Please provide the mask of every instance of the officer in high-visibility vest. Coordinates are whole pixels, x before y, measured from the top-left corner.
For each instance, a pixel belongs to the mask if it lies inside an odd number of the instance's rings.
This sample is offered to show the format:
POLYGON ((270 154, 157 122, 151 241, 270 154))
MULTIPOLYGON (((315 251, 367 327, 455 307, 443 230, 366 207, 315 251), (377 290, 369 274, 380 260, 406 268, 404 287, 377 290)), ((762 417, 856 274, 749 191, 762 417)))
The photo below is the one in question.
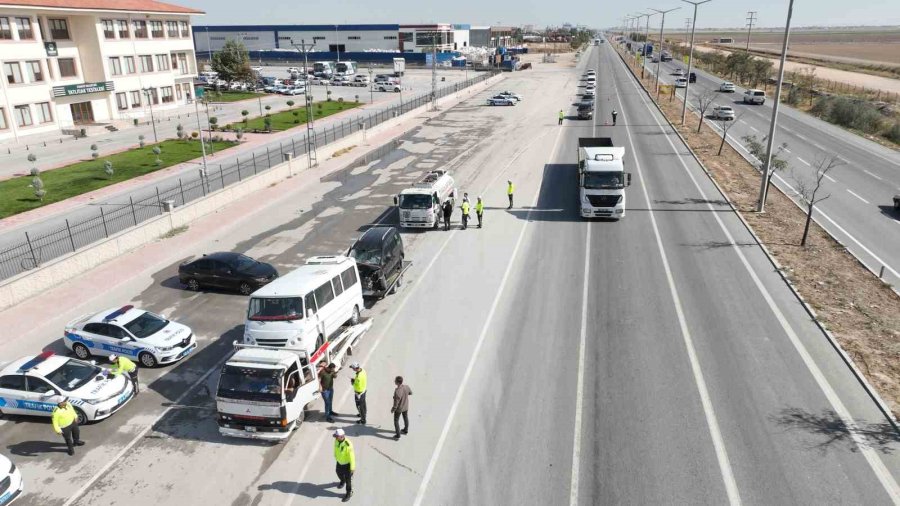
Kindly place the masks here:
POLYGON ((563 110, 561 109, 558 114, 558 124, 562 126, 563 122, 565 115, 563 110))
POLYGON ((461 207, 462 213, 462 229, 467 229, 467 225, 469 217, 470 205, 468 200, 463 200, 461 207))
POLYGON ((511 180, 508 180, 507 183, 508 183, 507 192, 509 203, 508 209, 511 209, 513 206, 513 202, 514 186, 511 180))
POLYGON ((137 365, 132 361, 126 357, 113 354, 108 357, 115 367, 110 371, 113 376, 118 376, 119 374, 126 373, 133 385, 135 395, 139 394, 138 371, 137 365))
POLYGON ((477 199, 475 206, 475 209, 478 222, 478 229, 482 228, 483 215, 484 205, 481 197, 479 196, 477 199))
POLYGON ((366 371, 363 370, 358 362, 354 362, 350 367, 356 374, 351 380, 352 387, 353 387, 356 405, 358 410, 359 418, 358 423, 362 424, 366 424, 366 418, 367 408, 366 404, 367 376, 366 371))
POLYGON ((73 406, 69 403, 67 398, 63 398, 53 410, 51 416, 52 427, 55 432, 63 436, 67 447, 67 452, 70 456, 74 455, 74 446, 81 446, 85 444, 80 438, 80 433, 78 423, 78 416, 73 406))
POLYGON ((352 477, 356 466, 355 455, 352 443, 347 439, 343 429, 336 429, 333 434, 335 440, 334 445, 334 456, 336 463, 336 472, 339 480, 338 489, 342 488, 346 485, 346 492, 342 502, 348 502, 353 493, 352 488, 352 477))

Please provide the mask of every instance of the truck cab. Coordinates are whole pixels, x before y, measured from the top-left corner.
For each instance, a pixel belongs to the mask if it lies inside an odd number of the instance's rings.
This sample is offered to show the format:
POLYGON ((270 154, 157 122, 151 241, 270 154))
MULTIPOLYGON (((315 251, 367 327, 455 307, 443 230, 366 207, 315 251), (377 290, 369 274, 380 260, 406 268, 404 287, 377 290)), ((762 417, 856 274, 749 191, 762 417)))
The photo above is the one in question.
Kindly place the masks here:
POLYGON ((625 188, 631 184, 631 174, 624 171, 623 159, 625 151, 625 147, 614 147, 610 138, 579 138, 578 153, 578 179, 581 216, 585 218, 597 217, 619 219, 625 216, 625 188))
POLYGON ((423 228, 437 228, 440 222, 442 203, 448 200, 455 202, 454 180, 446 170, 434 170, 427 173, 410 188, 405 189, 393 200, 399 209, 400 218, 399 223, 400 227, 423 228))

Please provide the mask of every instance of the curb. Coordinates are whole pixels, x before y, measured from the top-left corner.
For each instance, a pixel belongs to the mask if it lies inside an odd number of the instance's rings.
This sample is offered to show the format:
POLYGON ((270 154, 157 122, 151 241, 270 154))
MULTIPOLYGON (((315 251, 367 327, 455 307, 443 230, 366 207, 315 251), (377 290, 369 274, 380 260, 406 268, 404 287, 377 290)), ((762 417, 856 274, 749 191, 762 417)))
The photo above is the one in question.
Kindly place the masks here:
MULTIPOLYGON (((898 434, 900 434, 900 423, 878 393, 867 380, 850 357, 836 340, 833 335, 818 318, 817 313, 806 301, 794 285, 786 276, 784 269, 767 248, 727 195, 718 184, 709 171, 675 126, 663 112, 651 96, 651 101, 687 150, 698 164, 738 218, 760 247, 769 261, 775 268, 779 275, 810 317, 845 363, 863 388, 898 434)), ((619 52, 615 52, 623 62, 625 66, 650 97, 649 93, 619 52)), ((776 186, 791 202, 797 203, 776 186)), ((844 245, 835 239, 836 242, 846 249, 844 245)), ((859 262, 858 258, 851 254, 851 256, 859 262)), ((833 238, 827 230, 828 236, 833 238)))

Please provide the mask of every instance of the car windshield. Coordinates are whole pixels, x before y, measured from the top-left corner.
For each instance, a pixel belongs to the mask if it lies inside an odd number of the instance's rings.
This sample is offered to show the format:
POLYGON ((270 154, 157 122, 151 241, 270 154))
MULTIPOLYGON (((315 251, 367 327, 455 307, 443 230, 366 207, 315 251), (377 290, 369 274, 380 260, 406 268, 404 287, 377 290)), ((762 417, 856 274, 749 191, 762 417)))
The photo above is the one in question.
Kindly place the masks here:
POLYGON ((367 248, 359 248, 355 246, 350 250, 350 256, 356 259, 357 262, 362 263, 376 265, 381 265, 382 262, 381 247, 375 248, 371 247, 367 248))
POLYGON ((219 381, 217 395, 220 397, 261 401, 280 402, 282 395, 281 378, 284 371, 277 369, 267 369, 231 366, 226 365, 222 370, 219 381))
POLYGON ((403 209, 428 209, 432 207, 432 196, 425 194, 400 194, 399 207, 403 209))
POLYGON ((303 318, 303 306, 302 297, 261 298, 255 297, 250 299, 248 315, 248 320, 261 321, 288 321, 299 320, 303 318))
POLYGON ((622 173, 608 172, 584 172, 584 189, 619 189, 624 188, 622 173))
POLYGON ((152 313, 147 312, 123 326, 133 335, 139 338, 145 338, 158 332, 169 323, 166 319, 152 313))
POLYGON ((251 267, 257 264, 258 262, 251 258, 244 255, 238 255, 232 260, 232 265, 235 270, 241 271, 251 267))
POLYGON ((67 391, 74 391, 86 384, 100 372, 100 368, 91 364, 70 359, 60 367, 44 377, 53 384, 67 391))

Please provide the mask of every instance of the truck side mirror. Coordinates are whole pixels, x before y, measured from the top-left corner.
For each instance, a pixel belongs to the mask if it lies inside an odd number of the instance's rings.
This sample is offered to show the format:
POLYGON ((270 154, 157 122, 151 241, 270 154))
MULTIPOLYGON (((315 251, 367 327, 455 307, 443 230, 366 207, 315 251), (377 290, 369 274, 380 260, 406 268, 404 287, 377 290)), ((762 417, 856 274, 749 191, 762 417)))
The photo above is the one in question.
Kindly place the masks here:
POLYGON ((395 206, 399 205, 399 199, 396 195, 395 197, 394 195, 393 200, 395 206))
POLYGON ((310 319, 314 316, 313 310, 311 309, 307 309, 306 313, 306 317, 310 319))
POLYGON ((630 186, 632 177, 631 173, 626 173, 626 186, 630 186))

